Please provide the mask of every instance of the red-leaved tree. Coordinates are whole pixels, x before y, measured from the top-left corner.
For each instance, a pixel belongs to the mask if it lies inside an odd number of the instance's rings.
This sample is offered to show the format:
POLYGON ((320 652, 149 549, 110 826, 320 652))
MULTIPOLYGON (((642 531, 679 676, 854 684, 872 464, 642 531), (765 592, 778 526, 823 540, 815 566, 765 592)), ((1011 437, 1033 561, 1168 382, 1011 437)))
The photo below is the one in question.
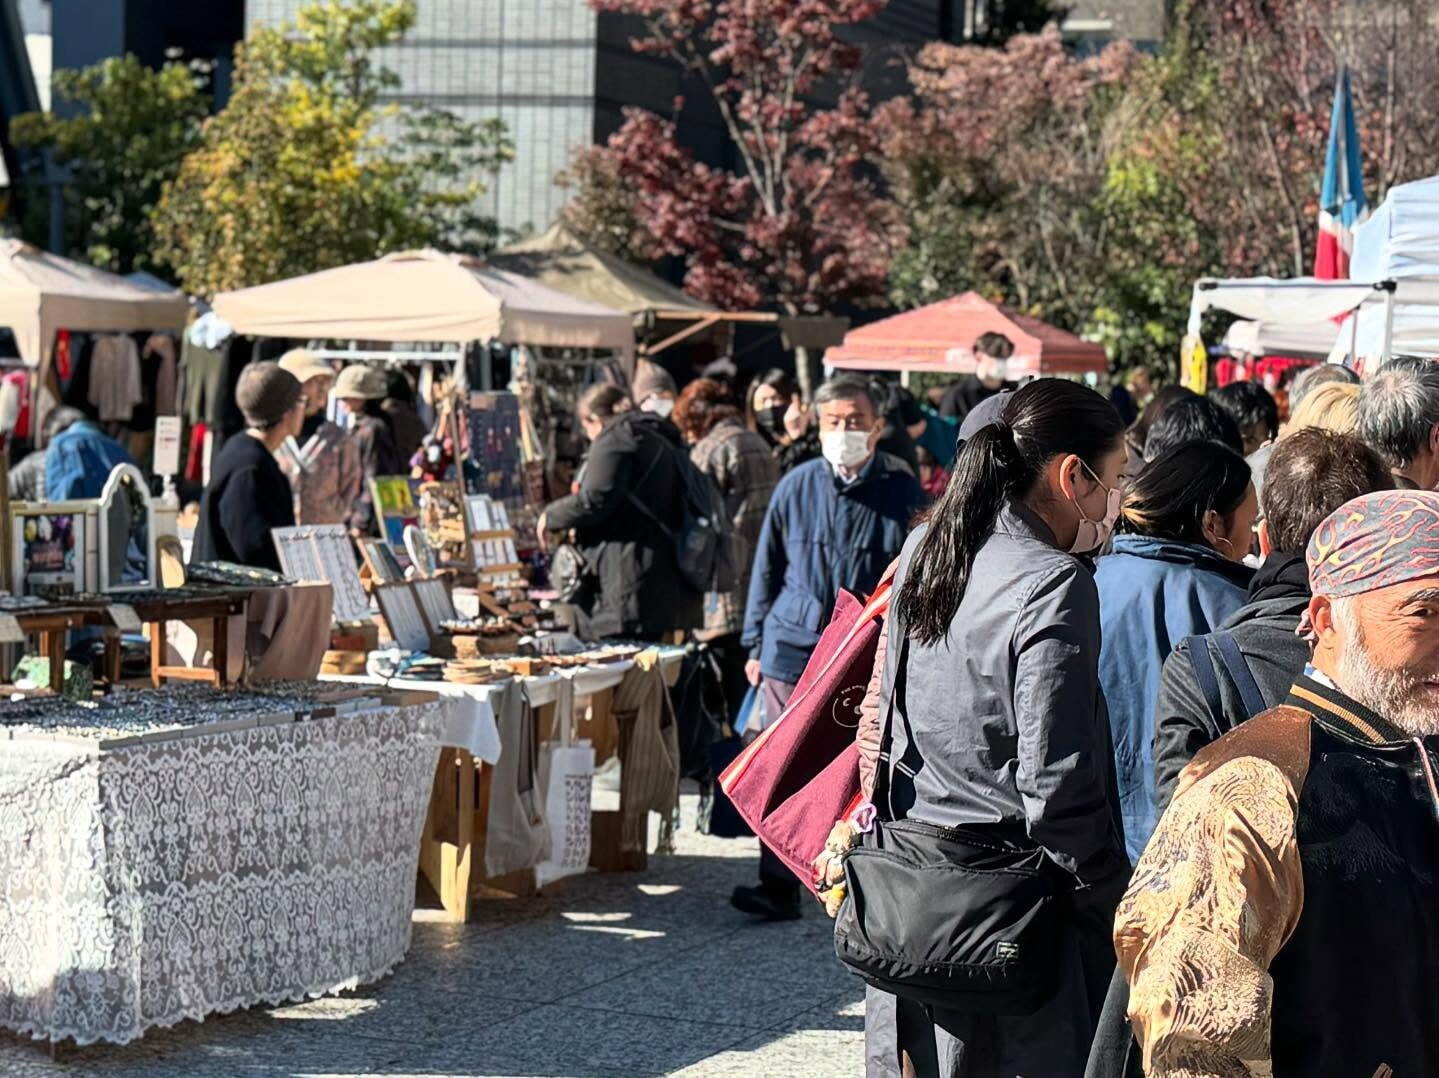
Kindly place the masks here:
MULTIPOLYGON (((638 109, 627 110, 624 123, 604 146, 588 150, 590 169, 611 170, 635 191, 634 223, 666 253, 685 257, 685 287, 691 294, 726 309, 776 308, 790 315, 821 313, 844 301, 863 302, 884 295, 896 215, 865 172, 864 162, 874 148, 866 94, 845 82, 860 66, 860 50, 836 37, 836 28, 868 20, 883 8, 885 0, 589 0, 596 10, 642 17, 648 33, 630 44, 638 51, 667 55, 707 87, 743 166, 733 172, 705 165, 677 142, 674 121, 638 109), (834 105, 816 105, 816 95, 831 93, 834 105)), ((799 373, 806 392, 811 371, 807 355, 799 355, 799 373)))

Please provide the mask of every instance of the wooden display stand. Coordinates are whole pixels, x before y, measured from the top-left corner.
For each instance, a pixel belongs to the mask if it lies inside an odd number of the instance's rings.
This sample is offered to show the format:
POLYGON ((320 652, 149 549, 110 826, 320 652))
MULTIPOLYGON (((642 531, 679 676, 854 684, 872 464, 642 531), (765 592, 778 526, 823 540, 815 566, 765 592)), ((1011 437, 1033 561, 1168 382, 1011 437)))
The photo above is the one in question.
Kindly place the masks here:
MULTIPOLYGON (((166 679, 202 681, 223 689, 230 687, 229 664, 231 646, 229 620, 232 616, 244 616, 248 606, 249 594, 233 592, 201 597, 169 598, 162 589, 152 598, 128 603, 146 629, 150 644, 150 676, 152 685, 158 688, 166 679), (165 662, 168 623, 173 621, 207 620, 212 623, 212 665, 208 667, 173 666, 165 662)), ((121 681, 121 658, 119 632, 115 630, 106 608, 93 609, 87 624, 103 626, 107 628, 104 661, 105 675, 112 685, 121 681)), ((243 639, 235 643, 242 648, 246 645, 243 639)))
MULTIPOLYGON (((529 869, 497 877, 484 877, 492 768, 461 748, 442 748, 421 843, 420 870, 453 921, 468 922, 470 905, 476 897, 530 897, 538 892, 534 871, 529 869)), ((537 737, 552 728, 554 703, 534 709, 537 737)))
POLYGON ((49 660, 50 689, 57 694, 62 692, 64 684, 64 660, 68 630, 88 624, 89 610, 56 606, 31 610, 17 610, 12 613, 24 633, 39 635, 40 653, 49 660))
MULTIPOLYGON (((643 849, 625 851, 622 844, 623 790, 622 786, 620 809, 614 810, 591 810, 591 850, 590 867, 600 872, 625 872, 644 871, 647 867, 647 851, 643 849)), ((620 731, 613 709, 616 690, 612 688, 595 693, 589 697, 589 707, 582 717, 577 718, 577 739, 588 738, 594 746, 596 767, 620 753, 620 731)), ((577 712, 581 706, 577 699, 577 712)))

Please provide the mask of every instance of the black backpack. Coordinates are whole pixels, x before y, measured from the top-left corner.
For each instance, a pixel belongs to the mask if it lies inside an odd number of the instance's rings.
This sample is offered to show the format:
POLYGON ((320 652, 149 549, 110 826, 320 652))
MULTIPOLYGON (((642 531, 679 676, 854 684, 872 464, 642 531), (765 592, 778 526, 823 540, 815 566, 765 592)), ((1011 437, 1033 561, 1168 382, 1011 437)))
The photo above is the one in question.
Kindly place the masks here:
POLYGON ((701 593, 732 591, 738 584, 738 559, 735 547, 735 535, 719 489, 713 479, 699 470, 686 453, 656 436, 660 448, 636 487, 642 487, 666 453, 673 461, 683 490, 684 517, 678 530, 671 529, 631 492, 628 499, 674 543, 680 573, 692 589, 701 593))

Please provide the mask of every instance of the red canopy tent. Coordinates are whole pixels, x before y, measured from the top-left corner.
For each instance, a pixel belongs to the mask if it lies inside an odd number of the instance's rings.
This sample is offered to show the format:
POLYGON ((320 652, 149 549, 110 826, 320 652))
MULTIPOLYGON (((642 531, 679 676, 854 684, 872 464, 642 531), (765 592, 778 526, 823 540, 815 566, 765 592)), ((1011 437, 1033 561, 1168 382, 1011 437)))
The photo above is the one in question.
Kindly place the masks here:
POLYGON ((1009 378, 1063 374, 1106 373, 1109 361, 1104 348, 1032 317, 1021 315, 987 300, 973 291, 952 298, 851 330, 845 336, 842 345, 827 349, 823 362, 830 367, 853 370, 929 372, 952 374, 972 373, 976 367, 972 347, 978 338, 989 331, 1003 334, 1013 342, 1016 349, 1009 363, 1009 378))

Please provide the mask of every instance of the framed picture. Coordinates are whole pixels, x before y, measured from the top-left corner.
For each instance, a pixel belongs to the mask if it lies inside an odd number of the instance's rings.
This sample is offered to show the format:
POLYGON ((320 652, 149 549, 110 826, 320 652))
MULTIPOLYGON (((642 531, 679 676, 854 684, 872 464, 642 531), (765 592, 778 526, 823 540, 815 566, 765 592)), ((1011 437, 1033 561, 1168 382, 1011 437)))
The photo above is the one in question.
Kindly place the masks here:
POLYGON ((432 577, 425 579, 417 579, 410 582, 410 586, 414 591, 431 636, 435 637, 444 633, 443 622, 457 620, 458 614, 453 603, 448 583, 443 577, 432 577))
POLYGON ((344 524, 306 525, 273 530, 272 534, 283 569, 292 579, 317 581, 330 584, 333 594, 333 616, 336 621, 349 622, 369 620, 370 612, 369 602, 363 588, 355 561, 354 550, 344 524))
POLYGON ((479 474, 471 480, 471 492, 486 492, 501 503, 519 504, 523 502, 525 491, 522 470, 522 434, 518 396, 507 392, 472 392, 466 415, 468 424, 469 452, 479 474))
POLYGON ((429 632, 416 595, 407 583, 381 585, 374 590, 382 615, 397 646, 405 650, 424 652, 431 646, 429 632))
POLYGON ((376 476, 370 480, 372 496, 377 510, 382 516, 417 516, 417 509, 413 491, 407 476, 376 476))
POLYGON ((96 504, 92 502, 59 502, 41 507, 15 509, 11 520, 12 580, 17 594, 34 594, 43 589, 67 592, 84 592, 88 590, 88 515, 96 504))
POLYGON ((393 550, 385 540, 369 538, 359 540, 363 557, 373 577, 377 584, 400 583, 404 581, 404 572, 393 550))

